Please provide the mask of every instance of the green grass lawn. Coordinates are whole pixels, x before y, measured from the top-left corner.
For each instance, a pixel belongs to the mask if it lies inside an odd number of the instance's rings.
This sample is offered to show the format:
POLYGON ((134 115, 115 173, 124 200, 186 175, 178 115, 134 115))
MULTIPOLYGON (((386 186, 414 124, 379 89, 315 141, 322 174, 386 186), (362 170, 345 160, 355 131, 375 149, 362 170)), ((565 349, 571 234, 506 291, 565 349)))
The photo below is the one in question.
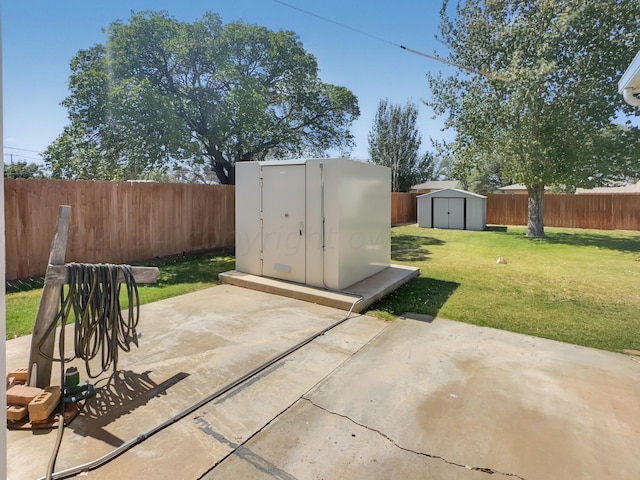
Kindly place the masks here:
MULTIPOLYGON (((167 258, 149 262, 145 265, 159 266, 158 280, 155 284, 139 285, 140 304, 144 304, 194 291, 214 285, 218 283, 218 274, 225 271, 232 270, 235 266, 235 260, 232 256, 216 254, 196 255, 167 258)), ((8 288, 6 300, 7 304, 6 321, 7 339, 13 338, 31 333, 36 316, 42 290, 41 283, 34 282, 26 285, 19 285, 8 288)))
POLYGON ((639 233, 546 228, 547 239, 529 239, 524 228, 498 229, 482 232, 424 229, 413 227, 399 227, 392 230, 392 260, 396 262, 420 267, 421 275, 406 286, 374 305, 369 313, 386 318, 408 312, 431 314, 455 320, 548 338, 607 350, 640 349, 640 237, 639 233), (508 264, 496 264, 497 257, 504 257, 508 264))
MULTIPOLYGON (((421 276, 372 306, 369 313, 388 319, 406 312, 421 313, 608 350, 640 349, 640 233, 547 228, 547 239, 528 239, 523 228, 512 227, 479 232, 398 227, 392 230, 392 260, 396 262, 420 267, 421 276), (497 257, 504 257, 508 264, 496 264, 497 257)), ((147 303, 217 284, 217 274, 234 268, 234 258, 229 256, 206 255, 168 259, 154 263, 161 268, 158 284, 140 287, 141 303, 147 303)), ((7 297, 7 338, 31 333, 40 297, 39 287, 22 291, 9 291, 7 297)))

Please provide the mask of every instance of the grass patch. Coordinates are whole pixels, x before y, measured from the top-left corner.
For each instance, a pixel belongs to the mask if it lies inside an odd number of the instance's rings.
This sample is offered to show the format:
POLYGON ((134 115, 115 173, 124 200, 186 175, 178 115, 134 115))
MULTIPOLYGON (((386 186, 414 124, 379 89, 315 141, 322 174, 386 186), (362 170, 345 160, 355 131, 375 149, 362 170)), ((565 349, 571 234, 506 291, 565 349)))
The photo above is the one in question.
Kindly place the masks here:
MULTIPOLYGON (((425 229, 414 227, 397 227, 392 230, 392 260, 396 262, 420 267, 421 275, 371 307, 369 313, 388 320, 407 312, 437 315, 455 320, 607 350, 640 349, 640 234, 633 232, 578 230, 547 228, 547 239, 528 239, 524 228, 493 228, 484 232, 425 229), (504 257, 509 262, 505 265, 495 263, 498 257, 504 257)), ((162 259, 147 264, 161 267, 157 284, 139 286, 141 303, 148 303, 197 290, 216 284, 218 273, 234 268, 234 257, 222 255, 199 255, 162 259)), ((7 339, 31 333, 41 293, 41 284, 36 281, 11 287, 7 295, 7 339)))
POLYGON ((370 313, 387 319, 408 311, 440 316, 460 321, 543 337, 596 348, 617 351, 627 348, 640 349, 640 235, 630 232, 579 230, 546 228, 546 239, 529 239, 524 228, 493 229, 483 232, 425 229, 414 227, 399 227, 392 230, 392 261, 420 267, 421 276, 371 307, 370 313), (498 256, 508 260, 506 265, 496 263, 498 256))
MULTIPOLYGON (((159 266, 159 274, 157 283, 147 285, 139 284, 140 303, 145 304, 187 293, 208 287, 217 284, 219 273, 233 269, 235 265, 234 257, 228 255, 214 254, 204 254, 165 258, 145 263, 146 266, 159 266)), ((32 333, 42 291, 42 282, 36 281, 17 283, 7 288, 6 301, 7 305, 6 320, 7 339, 32 333)))

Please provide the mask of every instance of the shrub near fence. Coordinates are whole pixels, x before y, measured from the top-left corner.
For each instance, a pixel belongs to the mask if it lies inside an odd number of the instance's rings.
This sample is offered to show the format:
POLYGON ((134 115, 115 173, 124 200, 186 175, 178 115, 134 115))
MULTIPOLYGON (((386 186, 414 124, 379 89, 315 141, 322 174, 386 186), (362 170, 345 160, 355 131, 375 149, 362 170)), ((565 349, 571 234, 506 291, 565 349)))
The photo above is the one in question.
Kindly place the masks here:
POLYGON ((128 263, 160 256, 230 247, 234 245, 234 190, 233 186, 153 183, 5 179, 6 279, 13 279, 41 275, 45 273, 59 205, 71 205, 71 220, 66 258, 67 262, 110 263, 128 263))

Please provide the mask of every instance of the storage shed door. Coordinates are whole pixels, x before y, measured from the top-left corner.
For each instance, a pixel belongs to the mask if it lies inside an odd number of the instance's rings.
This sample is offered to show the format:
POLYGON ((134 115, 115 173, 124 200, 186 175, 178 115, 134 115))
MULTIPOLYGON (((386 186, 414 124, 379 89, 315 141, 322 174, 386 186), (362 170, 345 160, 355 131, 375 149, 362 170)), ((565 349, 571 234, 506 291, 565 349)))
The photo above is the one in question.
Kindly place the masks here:
POLYGON ((305 236, 306 194, 305 165, 262 166, 262 232, 263 254, 263 275, 296 282, 305 283, 306 279, 306 249, 305 236))
POLYGON ((433 228, 452 229, 465 229, 464 214, 464 198, 433 198, 433 228))

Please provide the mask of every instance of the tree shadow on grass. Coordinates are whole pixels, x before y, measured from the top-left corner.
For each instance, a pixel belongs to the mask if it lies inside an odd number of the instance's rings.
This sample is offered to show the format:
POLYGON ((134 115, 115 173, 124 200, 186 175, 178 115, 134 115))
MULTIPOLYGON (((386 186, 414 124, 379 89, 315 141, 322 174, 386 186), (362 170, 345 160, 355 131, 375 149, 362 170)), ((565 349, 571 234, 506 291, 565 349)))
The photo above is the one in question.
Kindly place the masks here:
POLYGON ((409 235, 395 235, 391 237, 391 253, 392 259, 399 261, 412 262, 424 261, 429 259, 431 252, 425 247, 432 245, 444 245, 444 241, 432 237, 409 235))
MULTIPOLYGON (((235 268, 235 259, 233 256, 216 253, 218 254, 193 255, 173 258, 174 259, 159 259, 154 266, 159 266, 159 273, 157 286, 181 284, 182 283, 214 283, 218 281, 218 274, 235 268)), ((149 264, 154 264, 152 260, 149 264)))
POLYGON ((402 287, 388 295, 372 305, 368 310, 376 310, 386 312, 392 315, 401 315, 407 312, 411 312, 429 315, 436 316, 440 310, 459 286, 459 283, 439 280, 425 277, 417 277, 402 287))
POLYGON ((507 235, 518 236, 524 240, 531 241, 542 242, 550 244, 561 244, 574 246, 593 247, 629 253, 640 253, 640 233, 636 235, 622 236, 616 236, 593 232, 577 230, 573 232, 548 232, 545 238, 540 239, 530 238, 519 232, 508 232, 507 235))

